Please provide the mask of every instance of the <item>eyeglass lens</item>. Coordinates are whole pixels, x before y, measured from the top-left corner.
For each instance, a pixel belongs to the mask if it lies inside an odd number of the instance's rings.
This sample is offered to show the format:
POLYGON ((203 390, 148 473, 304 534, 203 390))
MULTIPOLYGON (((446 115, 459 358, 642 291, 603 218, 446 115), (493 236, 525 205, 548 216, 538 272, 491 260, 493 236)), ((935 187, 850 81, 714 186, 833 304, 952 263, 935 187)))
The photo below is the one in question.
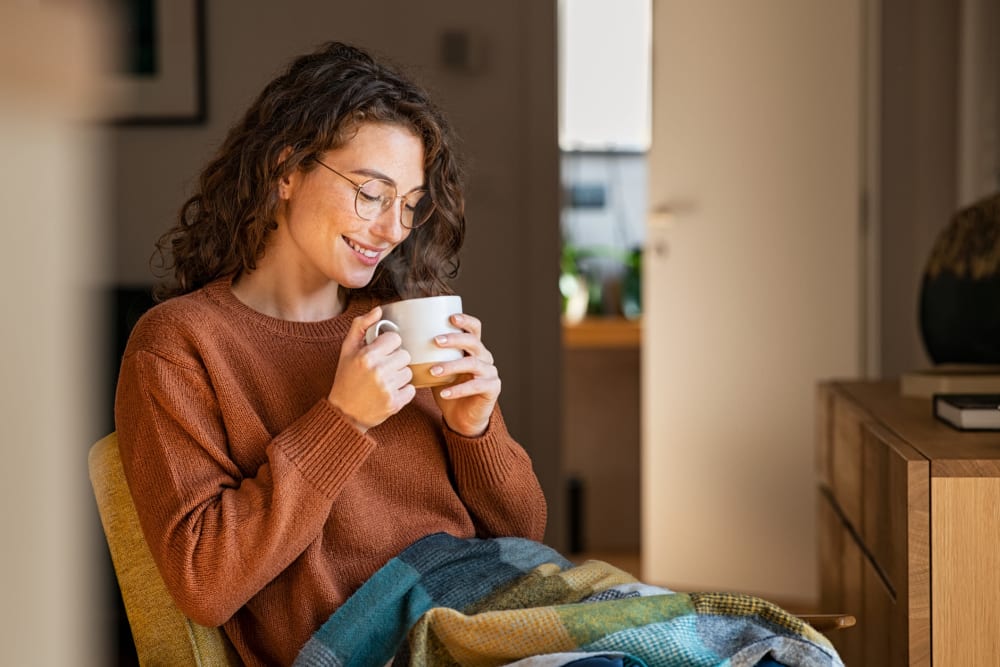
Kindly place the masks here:
MULTIPOLYGON (((358 190, 356 200, 356 208, 358 215, 365 219, 372 219, 380 215, 394 203, 397 196, 397 191, 394 185, 381 179, 374 179, 364 183, 358 190)), ((426 192, 422 191, 415 191, 398 198, 402 198, 401 215, 401 223, 408 228, 414 228, 426 222, 433 210, 426 192)))

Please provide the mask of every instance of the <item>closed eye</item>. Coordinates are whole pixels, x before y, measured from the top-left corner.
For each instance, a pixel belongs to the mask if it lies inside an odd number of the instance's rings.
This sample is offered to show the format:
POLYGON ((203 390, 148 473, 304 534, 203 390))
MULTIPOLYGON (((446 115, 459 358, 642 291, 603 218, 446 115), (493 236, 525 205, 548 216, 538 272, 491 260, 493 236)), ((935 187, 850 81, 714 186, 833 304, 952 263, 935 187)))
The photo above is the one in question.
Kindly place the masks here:
POLYGON ((367 193, 363 187, 358 192, 358 196, 364 200, 368 202, 382 202, 385 198, 381 195, 376 194, 374 195, 368 192, 367 193))
POLYGON ((409 193, 405 196, 404 201, 407 210, 413 212, 418 208, 427 196, 427 192, 424 190, 417 190, 409 193))

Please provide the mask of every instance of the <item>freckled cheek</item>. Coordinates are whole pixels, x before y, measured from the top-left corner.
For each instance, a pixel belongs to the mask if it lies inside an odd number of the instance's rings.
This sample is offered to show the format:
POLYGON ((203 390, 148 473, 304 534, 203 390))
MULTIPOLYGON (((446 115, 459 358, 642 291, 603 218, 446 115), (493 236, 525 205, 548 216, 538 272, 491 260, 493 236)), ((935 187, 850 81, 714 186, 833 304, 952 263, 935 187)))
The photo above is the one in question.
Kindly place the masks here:
POLYGON ((317 222, 325 229, 327 234, 333 236, 348 235, 348 236, 356 234, 363 228, 363 222, 355 219, 351 212, 345 211, 341 208, 333 207, 329 207, 316 215, 317 222))

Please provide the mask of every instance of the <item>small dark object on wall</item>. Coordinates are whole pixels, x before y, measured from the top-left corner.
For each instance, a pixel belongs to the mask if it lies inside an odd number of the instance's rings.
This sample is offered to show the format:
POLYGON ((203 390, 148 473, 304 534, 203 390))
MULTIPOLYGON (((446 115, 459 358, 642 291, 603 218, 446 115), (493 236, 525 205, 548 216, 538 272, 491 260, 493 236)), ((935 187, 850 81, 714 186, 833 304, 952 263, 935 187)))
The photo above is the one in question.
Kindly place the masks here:
POLYGON ((442 32, 439 38, 440 58, 442 65, 449 71, 462 74, 479 74, 485 70, 486 62, 486 48, 484 38, 475 32, 467 29, 450 29, 442 32))

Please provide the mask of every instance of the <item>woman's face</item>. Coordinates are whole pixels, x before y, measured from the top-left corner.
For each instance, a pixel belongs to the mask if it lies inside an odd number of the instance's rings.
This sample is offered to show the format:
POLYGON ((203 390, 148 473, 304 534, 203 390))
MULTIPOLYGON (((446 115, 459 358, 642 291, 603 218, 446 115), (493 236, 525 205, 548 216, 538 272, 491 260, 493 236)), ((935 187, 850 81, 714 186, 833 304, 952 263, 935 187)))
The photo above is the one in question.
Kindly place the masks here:
POLYGON ((283 271, 297 272, 304 286, 319 288, 332 281, 343 287, 354 289, 363 287, 371 281, 376 267, 394 248, 406 239, 411 231, 401 225, 402 200, 398 199, 387 209, 371 220, 363 220, 355 210, 356 187, 343 177, 360 184, 376 177, 394 184, 399 196, 424 187, 424 153, 422 141, 409 129, 400 125, 369 122, 358 126, 356 134, 343 145, 319 156, 323 163, 343 176, 338 175, 320 165, 308 172, 298 170, 279 184, 279 196, 282 201, 277 214, 278 227, 267 250, 281 258, 283 271))

